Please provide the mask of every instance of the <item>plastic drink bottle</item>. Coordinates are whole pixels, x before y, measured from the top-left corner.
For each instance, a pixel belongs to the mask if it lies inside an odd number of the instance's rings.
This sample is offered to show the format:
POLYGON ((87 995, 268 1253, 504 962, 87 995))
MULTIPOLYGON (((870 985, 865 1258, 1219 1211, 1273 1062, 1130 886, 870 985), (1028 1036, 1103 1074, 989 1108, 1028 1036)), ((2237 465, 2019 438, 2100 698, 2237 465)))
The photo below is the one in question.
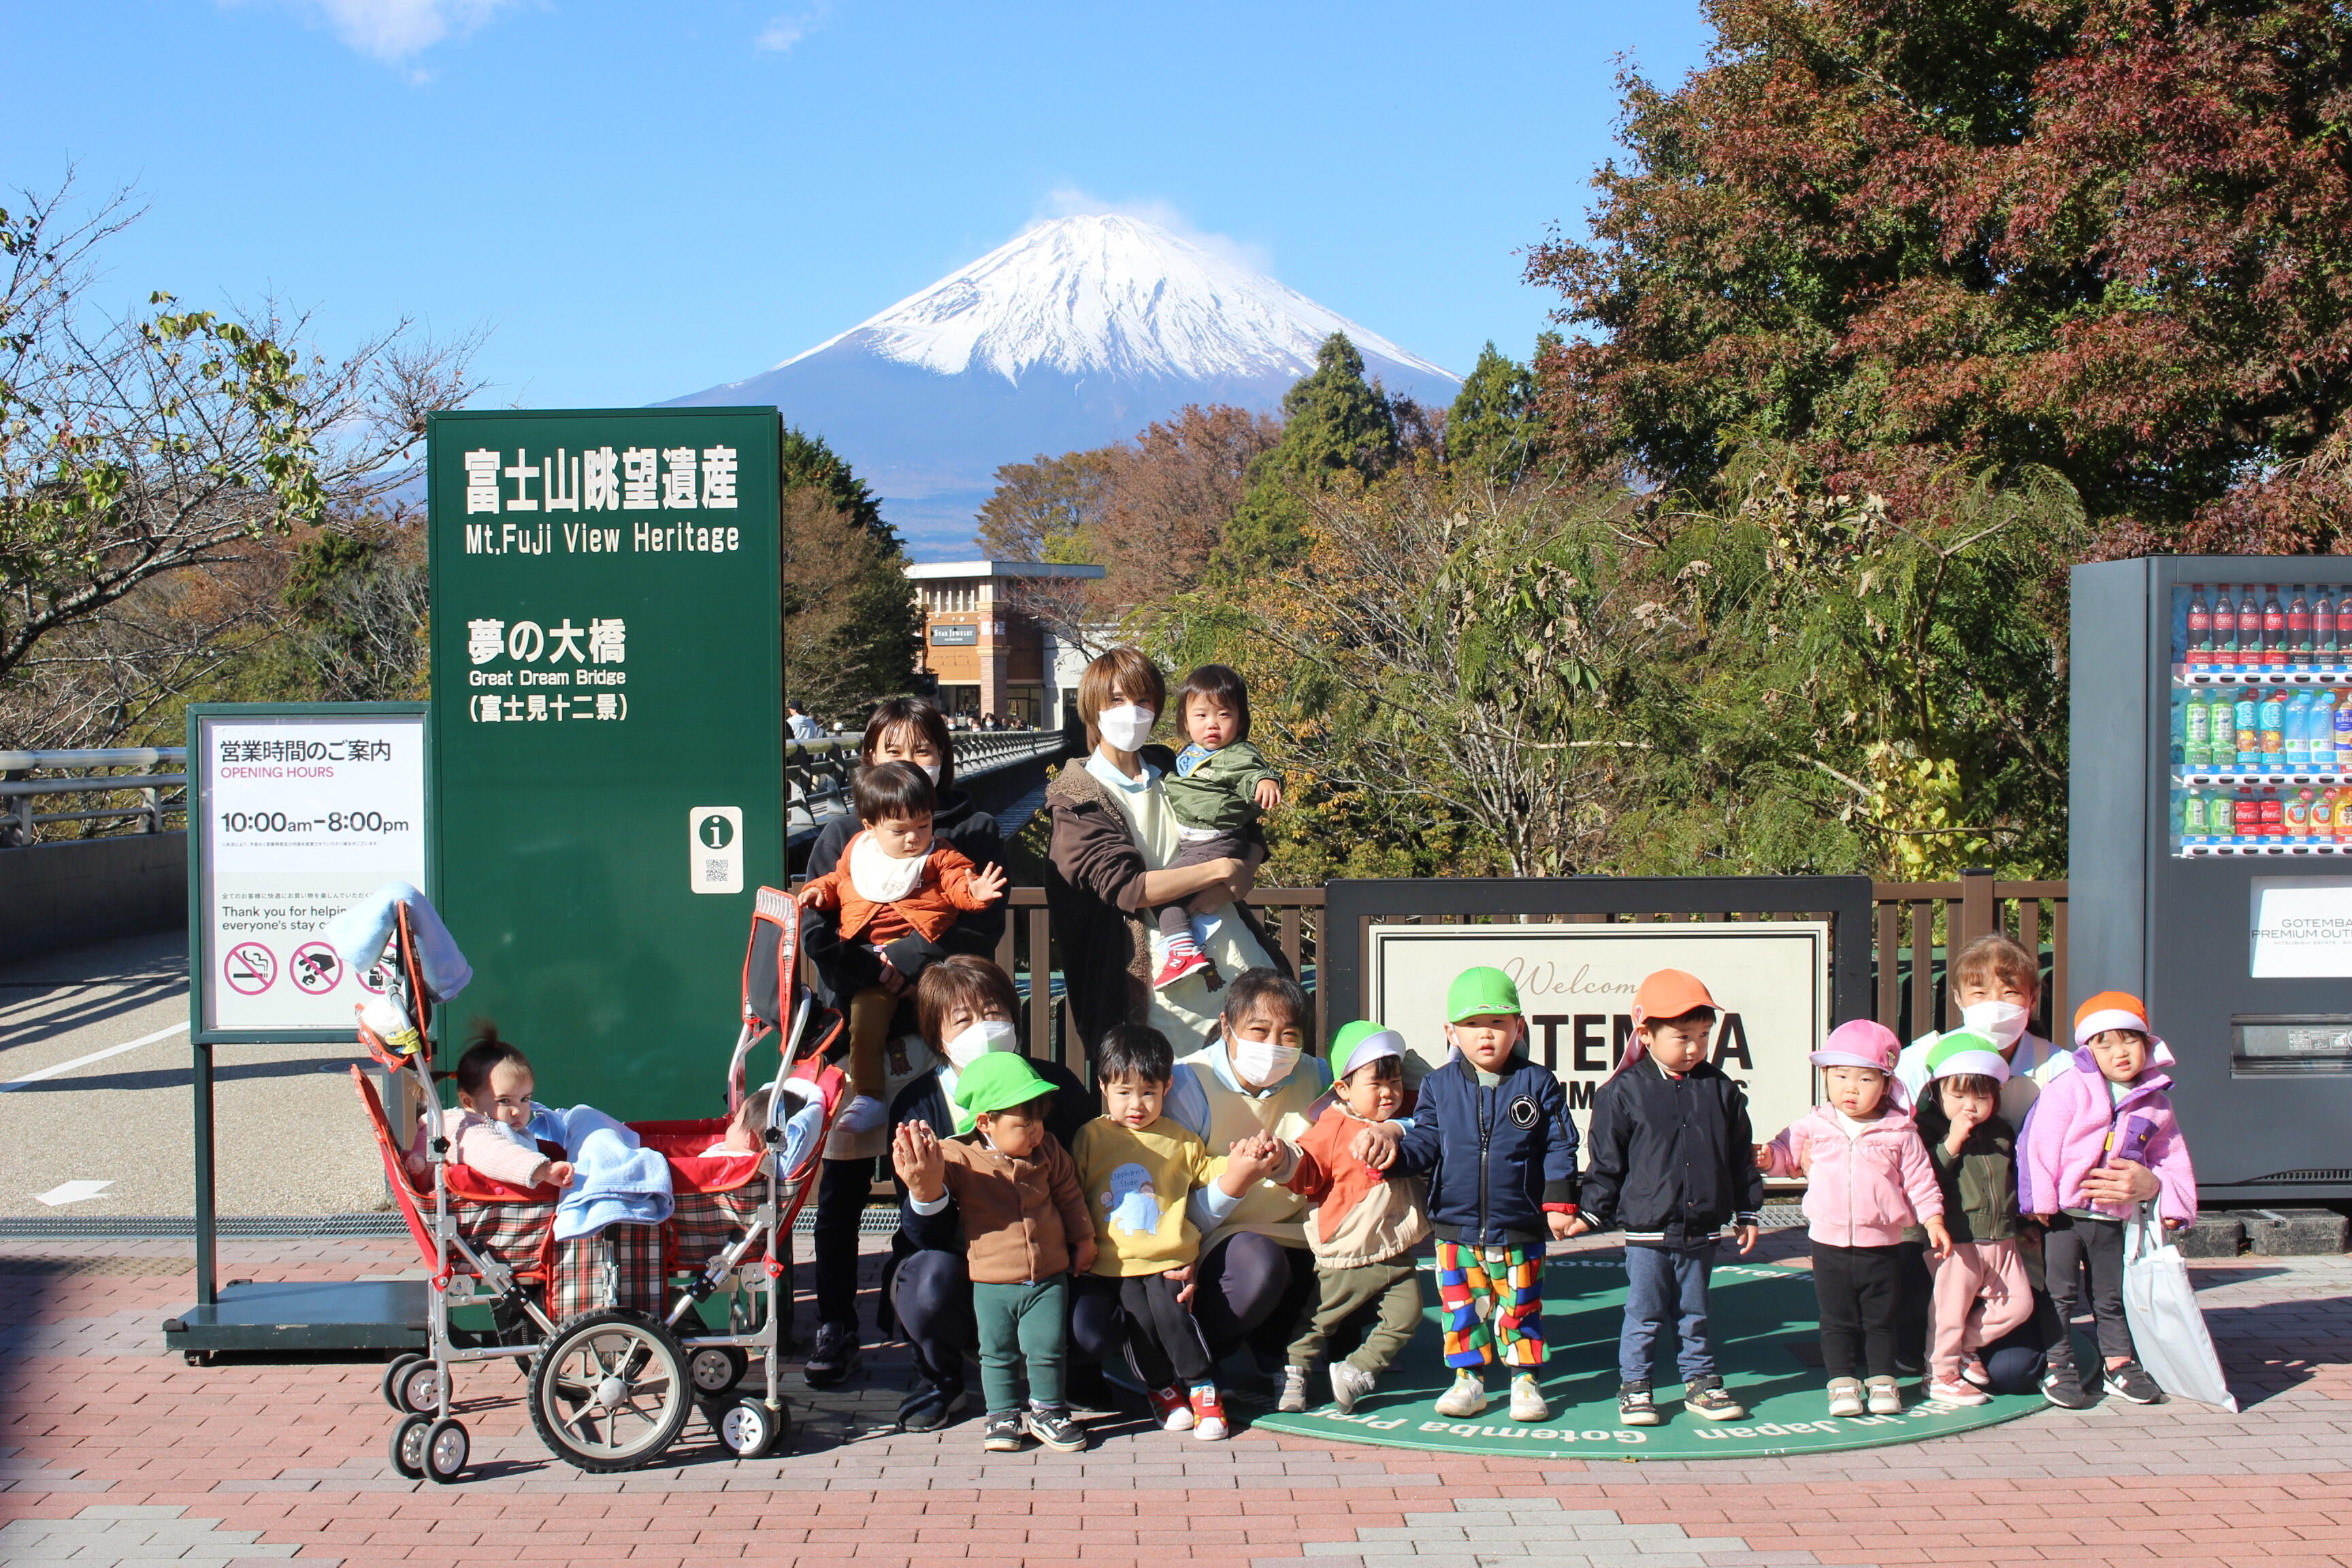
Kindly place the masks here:
POLYGON ((2304 788, 2284 802, 2284 816, 2286 837, 2294 840, 2304 840, 2310 837, 2312 790, 2304 788))
POLYGON ((2180 709, 2183 718, 2182 761, 2189 768, 2205 768, 2211 765, 2210 726, 2211 710, 2201 693, 2190 692, 2180 709))
POLYGON ((2287 609, 2288 648, 2291 664, 2297 668, 2307 668, 2313 663, 2313 627, 2310 605, 2304 586, 2296 585, 2292 589, 2287 609))
POLYGON ((2202 838, 2209 832, 2207 803, 2200 790, 2193 788, 2187 793, 2182 805, 2181 832, 2185 837, 2202 838))
POLYGON ((2277 584, 2268 584, 2264 586, 2261 610, 2261 626, 2262 663, 2264 670, 2283 670, 2287 665, 2287 631, 2285 608, 2277 584))
POLYGON ((2336 762, 2335 730, 2339 699, 2336 691, 2329 688, 2321 688, 2315 696, 2306 729, 2310 764, 2316 771, 2326 772, 2334 769, 2336 762))
POLYGON ((2213 644, 2212 614, 2204 585, 2191 585, 2187 614, 2187 664, 2194 671, 2209 668, 2212 662, 2213 644))
POLYGON ((2233 706, 2233 719, 2236 733, 2236 763, 2240 767, 2250 768, 2259 766, 2262 761, 2259 722, 2259 703, 2252 688, 2235 689, 2233 706))
POLYGON ((2263 697, 2259 705, 2259 731, 2260 762, 2264 768, 2276 769, 2284 767, 2284 729, 2286 703, 2282 696, 2273 693, 2263 697))
POLYGON ((2334 836, 2333 817, 2336 805, 2335 791, 2324 790, 2317 793, 2310 805, 2310 837, 2316 842, 2332 842, 2334 836))
POLYGON ((2242 585, 2240 595, 2238 616, 2238 668, 2242 671, 2259 670, 2263 661, 2262 605, 2254 584, 2242 585))
POLYGON ((2313 604, 2314 640, 2316 664, 2324 668, 2334 668, 2338 662, 2337 604, 2334 596, 2326 589, 2315 591, 2313 604))
POLYGON ((2215 589, 2210 612, 2212 639, 2211 667, 2218 671, 2234 668, 2237 659, 2238 639, 2238 613, 2231 589, 2224 585, 2215 589))
POLYGON ((2283 733, 2285 765, 2291 770, 2307 769, 2310 762, 2307 723, 2312 712, 2309 689, 2298 689, 2286 705, 2283 733))
POLYGON ((2209 835, 2215 837, 2229 837, 2234 834, 2235 796, 2229 793, 2217 793, 2208 805, 2208 822, 2209 835))

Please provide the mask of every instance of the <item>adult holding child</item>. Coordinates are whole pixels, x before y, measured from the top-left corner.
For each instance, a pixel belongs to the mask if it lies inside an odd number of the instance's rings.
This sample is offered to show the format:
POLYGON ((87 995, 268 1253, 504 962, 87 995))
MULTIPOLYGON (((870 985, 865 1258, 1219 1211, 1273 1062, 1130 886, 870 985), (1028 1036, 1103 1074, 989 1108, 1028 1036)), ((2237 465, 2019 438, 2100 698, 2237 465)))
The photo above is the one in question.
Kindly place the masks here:
MULTIPOLYGON (((813 1226, 819 1327, 803 1374, 814 1387, 835 1387, 855 1372, 860 1356, 856 1289, 859 1219, 870 1191, 875 1161, 889 1152, 888 1104, 898 1089, 929 1064, 911 1059, 907 1042, 919 1029, 913 1005, 917 984, 928 968, 953 955, 992 956, 1005 931, 1007 901, 964 913, 935 939, 914 931, 877 946, 842 940, 838 913, 809 908, 803 914, 803 946, 819 1000, 851 1016, 851 1051, 846 1066, 853 1095, 826 1144, 813 1226)), ((859 749, 862 769, 899 762, 919 768, 932 783, 936 798, 931 822, 932 838, 980 868, 1003 864, 1003 838, 995 819, 956 785, 948 722, 933 703, 902 697, 878 705, 869 720, 859 749)), ((811 851, 805 871, 813 883, 835 871, 861 825, 845 815, 825 825, 811 851)))

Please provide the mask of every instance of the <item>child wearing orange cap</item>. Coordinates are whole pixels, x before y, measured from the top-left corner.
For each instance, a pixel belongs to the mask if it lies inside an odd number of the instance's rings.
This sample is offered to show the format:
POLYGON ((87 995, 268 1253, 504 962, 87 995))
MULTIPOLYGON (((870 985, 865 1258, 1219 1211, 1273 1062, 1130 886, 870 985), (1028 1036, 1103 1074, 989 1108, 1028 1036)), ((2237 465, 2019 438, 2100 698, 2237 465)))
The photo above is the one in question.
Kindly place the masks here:
POLYGON ((1822 1070, 1825 1101, 1783 1131, 1757 1155, 1759 1167, 1769 1174, 1807 1178, 1805 1199, 1831 1415, 1852 1416, 1873 1415, 1900 1414, 1902 1404, 1895 1367, 1896 1318, 1899 1300, 1898 1245, 1903 1230, 1915 1224, 1927 1229, 1930 1252, 1940 1263, 1951 1251, 1940 1188, 1916 1126, 1900 1106, 1894 1075, 1901 1042, 1874 1021, 1854 1019, 1835 1028, 1810 1060, 1822 1070), (1867 1386, 1854 1378, 1858 1351, 1867 1362, 1867 1386))
POLYGON ((2150 1027, 2144 1005, 2129 994, 2105 991, 2084 1001, 2074 1017, 2075 1070, 2052 1079, 2034 1104, 2021 1136, 2018 1172, 2020 1209, 2046 1227, 2042 1251, 2048 1287, 2063 1329, 2049 1350, 2042 1393, 2053 1405, 2078 1409, 2090 1404, 2074 1364, 2071 1331, 2074 1312, 2085 1293, 2096 1325, 2106 1391, 2136 1403, 2159 1403, 2163 1392, 2137 1361, 2123 1304, 2124 1225, 2135 1202, 2152 1201, 2167 1228, 2192 1225, 2198 1213, 2197 1179, 2169 1099, 2171 1052, 2150 1027))
POLYGON ((1675 1323, 1685 1410, 1714 1421, 1738 1420, 1747 1411, 1723 1386, 1708 1335, 1710 1276, 1724 1226, 1733 1225, 1743 1255, 1756 1245, 1763 1191, 1744 1089, 1706 1058, 1718 1008, 1704 983, 1684 971, 1664 970, 1647 976, 1637 988, 1625 1058, 1593 1096, 1579 1214, 1570 1234, 1624 1226, 1628 1294, 1620 1339, 1620 1419, 1626 1426, 1655 1426, 1660 1420, 1652 1394, 1653 1351, 1670 1320, 1675 1323))

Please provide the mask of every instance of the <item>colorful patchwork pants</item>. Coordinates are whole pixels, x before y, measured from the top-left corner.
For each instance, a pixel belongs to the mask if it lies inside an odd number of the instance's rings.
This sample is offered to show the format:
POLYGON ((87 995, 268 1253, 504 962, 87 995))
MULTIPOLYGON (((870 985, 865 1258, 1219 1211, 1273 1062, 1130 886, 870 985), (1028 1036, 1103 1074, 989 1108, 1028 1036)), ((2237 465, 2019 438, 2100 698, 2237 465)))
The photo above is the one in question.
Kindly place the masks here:
POLYGON ((1441 1240, 1437 1244, 1437 1279, 1445 1363, 1454 1368, 1483 1368, 1498 1359, 1512 1368, 1532 1368, 1545 1363, 1546 1352, 1541 1316, 1543 1250, 1532 1247, 1474 1246, 1441 1240))

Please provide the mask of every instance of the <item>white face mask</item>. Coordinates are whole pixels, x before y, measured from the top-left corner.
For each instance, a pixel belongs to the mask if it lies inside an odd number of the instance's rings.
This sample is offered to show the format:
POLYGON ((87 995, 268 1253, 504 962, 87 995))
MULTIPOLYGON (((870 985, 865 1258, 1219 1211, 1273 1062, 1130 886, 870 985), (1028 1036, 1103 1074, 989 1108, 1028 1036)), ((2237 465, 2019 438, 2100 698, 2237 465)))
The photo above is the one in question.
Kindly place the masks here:
POLYGON ((1131 704, 1104 710, 1097 716, 1096 726, 1105 744, 1117 751, 1129 752, 1137 751, 1149 736, 1157 718, 1152 710, 1131 704))
POLYGON ((1017 1030, 1013 1024, 1003 1020, 986 1019, 973 1024, 945 1044, 942 1049, 950 1062, 960 1073, 989 1052, 1014 1049, 1017 1043, 1017 1030))
POLYGON ((1964 1007, 1961 1014, 1963 1027, 1986 1035, 2004 1050, 2011 1046, 2022 1036, 2030 1016, 2027 1009, 2012 1002, 1991 1000, 1964 1007))
POLYGON ((934 764, 916 763, 935 786, 939 784, 942 770, 940 766, 934 764))
POLYGON ((1300 1047, 1284 1045, 1276 1040, 1255 1040, 1228 1034, 1228 1040, 1235 1072, 1244 1084, 1255 1088, 1270 1087, 1287 1079, 1302 1054, 1300 1047))

